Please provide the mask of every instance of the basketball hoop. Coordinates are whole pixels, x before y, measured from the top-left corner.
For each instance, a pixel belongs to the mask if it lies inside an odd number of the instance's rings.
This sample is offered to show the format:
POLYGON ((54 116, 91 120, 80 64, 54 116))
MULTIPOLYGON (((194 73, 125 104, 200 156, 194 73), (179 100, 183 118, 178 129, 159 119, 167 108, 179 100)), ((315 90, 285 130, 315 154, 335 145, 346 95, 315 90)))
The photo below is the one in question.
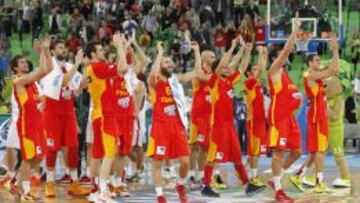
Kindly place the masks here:
POLYGON ((296 36, 297 38, 295 42, 296 46, 297 53, 298 52, 306 52, 308 51, 308 47, 310 40, 313 36, 313 33, 311 32, 298 32, 296 36))

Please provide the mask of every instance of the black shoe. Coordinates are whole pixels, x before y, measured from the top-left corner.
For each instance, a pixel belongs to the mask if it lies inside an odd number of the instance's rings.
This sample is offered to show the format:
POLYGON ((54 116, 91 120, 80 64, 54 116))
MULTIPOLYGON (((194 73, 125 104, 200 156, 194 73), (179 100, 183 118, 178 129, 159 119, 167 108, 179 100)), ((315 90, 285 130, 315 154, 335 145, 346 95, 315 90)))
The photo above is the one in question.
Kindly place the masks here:
POLYGON ((132 177, 127 178, 127 181, 130 182, 139 182, 141 178, 141 176, 137 173, 136 173, 131 176, 132 177))
POLYGON ((217 183, 220 184, 225 184, 220 175, 215 175, 214 177, 217 183))
POLYGON ((252 196, 256 194, 257 193, 259 193, 265 189, 267 187, 264 185, 256 185, 249 182, 246 187, 245 195, 246 194, 248 196, 252 196))
POLYGON ((220 197, 219 193, 216 193, 215 190, 214 192, 210 186, 204 186, 201 191, 201 193, 203 196, 210 197, 218 198, 220 197))
POLYGON ((1 165, 0 170, 0 177, 5 177, 7 174, 7 170, 3 167, 1 165))

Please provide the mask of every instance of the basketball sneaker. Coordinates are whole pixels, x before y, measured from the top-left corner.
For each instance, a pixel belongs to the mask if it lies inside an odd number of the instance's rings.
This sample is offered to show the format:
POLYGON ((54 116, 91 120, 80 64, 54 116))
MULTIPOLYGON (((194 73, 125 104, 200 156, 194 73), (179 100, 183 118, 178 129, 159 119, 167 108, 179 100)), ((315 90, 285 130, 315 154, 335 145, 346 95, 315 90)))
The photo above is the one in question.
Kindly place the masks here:
POLYGON ((316 185, 313 189, 314 192, 317 193, 327 193, 331 192, 331 190, 323 180, 322 182, 321 182, 317 184, 316 185))
POLYGON ((42 199, 30 193, 26 193, 28 194, 21 195, 20 201, 23 202, 29 203, 32 202, 36 203, 38 202, 42 202, 42 199))
POLYGON ((91 185, 92 181, 91 178, 85 175, 86 176, 82 176, 80 179, 80 184, 83 185, 91 185))
POLYGON ((88 189, 81 186, 79 181, 72 181, 70 184, 68 191, 69 196, 70 195, 77 196, 88 196, 90 194, 91 190, 92 189, 88 189))
POLYGON ((217 189, 226 189, 227 187, 227 186, 222 179, 220 175, 214 175, 213 179, 212 177, 211 187, 217 189))
POLYGON ((55 187, 53 182, 46 182, 45 187, 45 196, 48 198, 54 198, 56 196, 55 193, 55 187))
POLYGON ((291 183, 301 192, 304 192, 305 190, 303 186, 302 185, 302 180, 301 176, 296 175, 292 175, 291 177, 290 175, 290 179, 289 177, 291 183))
POLYGON ((204 186, 201 191, 201 194, 204 196, 208 197, 219 198, 220 196, 220 194, 214 191, 211 187, 212 186, 204 186))
POLYGON ((72 180, 70 175, 69 174, 65 174, 63 177, 55 181, 59 184, 69 184, 72 180))
POLYGON ((188 199, 186 193, 186 189, 184 185, 177 185, 176 188, 177 194, 178 192, 179 198, 181 203, 188 203, 188 199))
POLYGON ((293 203, 294 201, 291 197, 287 196, 283 190, 281 189, 277 191, 276 190, 275 196, 275 200, 279 201, 283 203, 293 203))
POLYGON ((351 183, 350 179, 349 179, 338 178, 334 180, 332 184, 334 187, 339 188, 349 188, 351 187, 351 183))
POLYGON ((167 203, 167 201, 165 197, 166 196, 161 195, 163 196, 158 196, 157 198, 157 202, 160 203, 167 203))
POLYGON ((248 196, 252 196, 257 193, 259 193, 265 189, 266 188, 265 184, 263 184, 260 180, 256 178, 252 178, 246 186, 245 194, 248 196))
POLYGON ((308 186, 311 187, 315 187, 316 183, 316 176, 314 173, 313 175, 304 177, 302 180, 302 182, 303 184, 308 186))

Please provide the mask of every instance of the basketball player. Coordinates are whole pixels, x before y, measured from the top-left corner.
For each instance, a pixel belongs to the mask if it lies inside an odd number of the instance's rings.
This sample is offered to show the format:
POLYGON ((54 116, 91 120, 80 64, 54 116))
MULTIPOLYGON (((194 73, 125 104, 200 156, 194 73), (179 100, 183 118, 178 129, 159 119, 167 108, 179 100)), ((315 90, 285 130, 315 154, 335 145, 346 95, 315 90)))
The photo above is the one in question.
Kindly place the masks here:
POLYGON ((273 151, 273 157, 271 166, 273 175, 273 180, 268 182, 269 186, 275 190, 275 200, 280 201, 293 202, 292 198, 288 197, 282 189, 281 184, 282 170, 290 167, 301 155, 301 138, 299 126, 293 114, 301 104, 302 97, 296 86, 292 82, 286 70, 285 65, 289 55, 293 49, 298 31, 299 31, 300 23, 298 18, 296 17, 294 29, 281 52, 271 65, 268 74, 268 80, 271 98, 268 117, 270 128, 270 134, 269 145, 273 151), (283 163, 284 152, 290 150, 289 156, 288 156, 283 163))
POLYGON ((210 197, 220 197, 220 195, 213 190, 210 185, 213 171, 214 163, 232 162, 244 186, 246 186, 246 194, 251 195, 264 189, 265 186, 258 187, 249 183, 246 170, 242 162, 240 146, 235 129, 234 121, 233 98, 233 86, 239 82, 240 82, 240 77, 245 71, 249 63, 252 47, 250 44, 246 45, 246 49, 245 54, 238 70, 240 60, 244 47, 240 48, 238 52, 234 57, 230 65, 228 63, 230 57, 239 42, 241 42, 240 37, 238 37, 233 40, 230 48, 224 55, 214 73, 210 77, 208 84, 211 89, 212 114, 210 119, 212 126, 210 140, 210 144, 205 167, 204 172, 205 175, 203 183, 203 187, 201 191, 202 195, 210 197))
POLYGON ((99 177, 99 192, 94 191, 89 197, 89 201, 107 201, 112 202, 113 198, 108 190, 107 184, 109 180, 110 171, 117 152, 117 139, 118 131, 116 119, 114 87, 111 80, 118 74, 123 74, 126 69, 125 52, 125 37, 121 33, 114 34, 112 44, 116 48, 118 56, 116 64, 105 64, 105 51, 101 44, 96 42, 91 43, 86 46, 86 56, 91 60, 86 70, 86 74, 88 85, 88 90, 90 94, 93 105, 92 117, 92 121, 94 137, 93 154, 92 164, 91 168, 93 177, 99 177), (98 166, 100 166, 100 172, 98 172, 98 166))
POLYGON ((38 81, 47 74, 52 71, 53 67, 51 59, 51 54, 49 49, 50 45, 50 39, 46 38, 43 42, 40 57, 39 68, 29 74, 28 65, 24 57, 14 57, 11 63, 11 68, 14 72, 14 93, 19 109, 19 115, 17 123, 17 127, 20 143, 20 147, 23 161, 19 169, 20 177, 19 177, 22 188, 21 201, 32 202, 36 202, 40 200, 40 198, 35 196, 31 193, 30 182, 30 172, 32 167, 39 163, 46 153, 46 147, 45 132, 43 126, 43 120, 44 100, 40 100, 39 91, 34 81, 38 81))
MULTIPOLYGON (((189 140, 190 150, 191 150, 189 178, 190 188, 194 189, 200 187, 199 182, 200 183, 204 175, 204 166, 206 161, 206 157, 209 145, 209 139, 211 126, 210 125, 211 105, 210 94, 210 90, 207 85, 207 81, 201 78, 199 76, 192 81, 193 99, 190 116, 191 120, 189 140)), ((202 67, 204 73, 211 76, 213 65, 216 59, 214 52, 206 50, 201 53, 202 67)))
MULTIPOLYGON (((78 143, 77 124, 74 105, 74 93, 75 89, 70 84, 83 59, 83 54, 82 50, 79 51, 76 57, 74 66, 66 62, 66 51, 65 42, 57 40, 51 44, 51 49, 53 56, 53 61, 54 69, 52 73, 63 77, 62 80, 57 81, 62 84, 58 86, 60 95, 56 95, 56 98, 46 95, 46 105, 44 115, 44 122, 47 135, 47 141, 48 153, 46 158, 47 174, 47 182, 45 186, 45 196, 52 198, 56 197, 54 182, 55 176, 55 168, 57 153, 62 147, 66 147, 66 159, 66 166, 70 168, 71 183, 68 190, 68 194, 76 196, 87 196, 90 192, 89 190, 82 187, 78 180, 77 168, 78 166, 78 143)), ((43 85, 53 85, 50 83, 45 82, 52 74, 51 73, 46 78, 45 76, 43 85)))
POLYGON ((328 148, 328 118, 326 98, 325 90, 323 80, 337 74, 339 70, 339 59, 338 46, 335 35, 331 35, 331 39, 329 43, 332 53, 332 62, 328 69, 323 70, 319 69, 321 65, 320 58, 317 54, 312 54, 308 56, 306 62, 309 70, 304 75, 304 84, 305 90, 309 103, 309 108, 307 112, 307 150, 309 154, 307 159, 296 175, 291 177, 291 181, 301 190, 303 190, 302 185, 302 179, 308 167, 315 161, 316 175, 316 184, 314 191, 319 193, 324 192, 329 189, 323 181, 323 176, 325 156, 328 148))
POLYGON ((195 54, 195 71, 183 74, 175 77, 174 70, 174 64, 170 57, 164 56, 162 42, 157 43, 158 54, 152 67, 148 81, 151 98, 153 105, 151 135, 149 139, 147 155, 152 158, 153 165, 152 168, 152 175, 157 195, 157 199, 159 203, 167 202, 162 189, 162 177, 161 170, 164 159, 179 159, 180 164, 179 175, 179 179, 177 183, 176 189, 179 195, 180 202, 184 203, 188 201, 186 196, 185 181, 189 165, 189 147, 187 142, 186 129, 187 125, 184 93, 180 82, 187 82, 196 77, 196 73, 201 67, 201 60, 199 46, 195 43, 191 44, 195 54))
POLYGON ((266 66, 267 56, 267 48, 259 46, 257 49, 259 53, 258 63, 252 66, 248 77, 244 84, 244 98, 247 108, 247 119, 246 123, 247 137, 247 153, 249 157, 250 173, 250 182, 255 185, 259 186, 264 185, 258 177, 258 158, 261 153, 266 153, 266 126, 266 121, 264 105, 264 98, 259 80, 266 66))

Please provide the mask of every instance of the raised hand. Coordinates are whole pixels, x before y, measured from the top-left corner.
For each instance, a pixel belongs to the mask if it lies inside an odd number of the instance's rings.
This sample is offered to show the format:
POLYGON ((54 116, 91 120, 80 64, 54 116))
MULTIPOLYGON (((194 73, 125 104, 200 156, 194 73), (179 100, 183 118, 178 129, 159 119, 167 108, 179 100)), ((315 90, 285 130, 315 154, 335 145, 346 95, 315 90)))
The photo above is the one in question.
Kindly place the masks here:
POLYGON ((116 47, 119 47, 117 46, 121 45, 121 38, 120 33, 115 33, 113 36, 112 41, 112 45, 116 47))
POLYGON ((251 43, 246 43, 245 48, 247 52, 251 52, 253 48, 253 44, 251 43))
POLYGON ((199 49, 199 44, 195 41, 193 41, 190 43, 190 47, 194 50, 199 50, 200 48, 199 49))
POLYGON ((42 49, 42 45, 40 40, 36 39, 33 41, 33 46, 34 50, 38 53, 40 53, 42 49))
POLYGON ((78 51, 75 57, 75 63, 78 65, 82 64, 84 61, 84 54, 82 49, 78 50, 78 51))
POLYGON ((163 53, 163 42, 162 41, 158 41, 157 46, 157 50, 158 48, 159 53, 163 53))
POLYGON ((331 49, 331 50, 335 51, 338 50, 339 46, 338 48, 337 36, 336 33, 333 32, 329 34, 330 36, 330 41, 328 42, 331 49))
POLYGON ((299 18, 299 14, 300 13, 296 12, 295 21, 294 20, 295 25, 294 26, 294 30, 295 32, 299 32, 300 31, 301 23, 300 19, 299 18))
POLYGON ((48 36, 47 35, 42 43, 42 48, 46 49, 50 49, 51 41, 50 37, 48 36))

